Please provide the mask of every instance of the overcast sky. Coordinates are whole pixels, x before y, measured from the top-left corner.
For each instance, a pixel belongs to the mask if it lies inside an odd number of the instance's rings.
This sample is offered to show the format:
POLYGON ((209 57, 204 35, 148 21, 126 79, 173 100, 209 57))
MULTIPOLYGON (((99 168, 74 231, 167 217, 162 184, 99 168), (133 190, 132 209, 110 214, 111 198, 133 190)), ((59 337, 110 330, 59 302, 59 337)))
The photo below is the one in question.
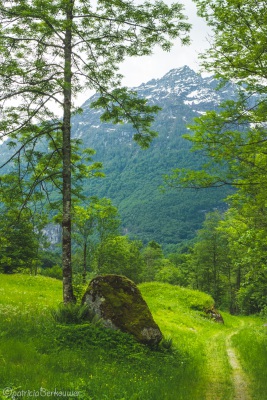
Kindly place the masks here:
MULTIPOLYGON (((176 43, 169 53, 165 52, 156 47, 153 54, 154 55, 140 58, 130 58, 122 64, 121 70, 125 78, 123 83, 128 86, 138 86, 142 83, 154 78, 160 78, 170 70, 173 68, 178 68, 182 66, 187 65, 196 71, 199 69, 198 62, 198 53, 204 50, 208 47, 208 43, 207 39, 208 33, 208 29, 204 20, 197 16, 196 5, 190 0, 177 0, 184 5, 185 9, 184 13, 188 18, 188 22, 192 24, 192 27, 190 35, 191 39, 191 46, 182 46, 177 38, 176 43)), ((173 0, 165 0, 165 3, 169 4, 173 3, 173 0)))
MULTIPOLYGON (((165 52, 158 48, 154 49, 153 55, 144 57, 130 58, 123 63, 121 67, 121 72, 125 77, 122 84, 131 87, 135 87, 154 78, 160 78, 170 70, 174 68, 178 68, 187 65, 196 71, 199 71, 198 54, 203 51, 209 46, 207 41, 208 33, 208 29, 204 20, 197 16, 196 7, 192 0, 177 0, 183 4, 185 8, 184 13, 188 18, 188 22, 192 24, 192 28, 190 33, 191 41, 191 46, 182 46, 179 39, 176 39, 175 43, 170 52, 165 52)), ((92 93, 84 93, 78 96, 77 103, 79 104, 83 103, 92 93)), ((163 0, 168 4, 175 2, 176 0, 163 0)), ((136 0, 136 2, 140 2, 143 0, 136 0)))

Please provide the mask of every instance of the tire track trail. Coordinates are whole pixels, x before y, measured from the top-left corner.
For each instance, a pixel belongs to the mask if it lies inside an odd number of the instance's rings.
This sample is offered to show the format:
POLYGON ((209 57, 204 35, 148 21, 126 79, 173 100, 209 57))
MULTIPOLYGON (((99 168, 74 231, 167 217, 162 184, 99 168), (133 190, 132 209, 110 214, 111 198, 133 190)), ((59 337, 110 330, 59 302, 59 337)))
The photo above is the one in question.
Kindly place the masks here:
POLYGON ((230 381, 229 376, 229 366, 227 369, 226 365, 228 365, 228 356, 226 350, 226 345, 225 332, 219 332, 214 335, 212 335, 209 339, 207 350, 207 369, 208 383, 206 393, 205 400, 231 400, 231 396, 234 390, 233 385, 230 381), (228 374, 221 372, 227 370, 228 374))
POLYGON ((249 380, 242 367, 238 358, 237 353, 231 343, 232 336, 238 333, 238 331, 234 331, 227 337, 226 342, 226 348, 229 361, 232 368, 233 380, 235 394, 234 392, 234 400, 252 400, 249 389, 249 380))
POLYGON ((210 340, 207 354, 208 354, 209 385, 207 389, 205 400, 253 400, 250 393, 249 382, 250 382, 248 377, 244 371, 239 360, 237 351, 232 344, 232 337, 240 331, 244 325, 244 321, 241 321, 240 327, 229 332, 223 332, 217 333, 210 338, 210 340))

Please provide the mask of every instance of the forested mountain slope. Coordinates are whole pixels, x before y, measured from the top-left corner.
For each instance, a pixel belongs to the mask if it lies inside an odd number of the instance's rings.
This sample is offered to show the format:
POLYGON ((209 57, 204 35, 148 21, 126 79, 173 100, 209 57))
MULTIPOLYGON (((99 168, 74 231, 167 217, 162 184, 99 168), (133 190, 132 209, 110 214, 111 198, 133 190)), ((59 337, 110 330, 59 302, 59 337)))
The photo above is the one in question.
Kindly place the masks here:
POLYGON ((181 68, 172 70, 160 79, 155 79, 143 84, 135 89, 139 95, 149 99, 149 103, 158 105, 163 108, 156 117, 153 127, 159 134, 148 150, 142 150, 132 141, 133 129, 127 126, 118 126, 100 122, 99 117, 102 111, 90 109, 90 103, 94 100, 95 96, 86 101, 83 106, 84 113, 73 118, 73 135, 82 139, 86 147, 90 147, 96 150, 95 160, 103 162, 106 178, 90 180, 85 188, 87 196, 95 195, 109 197, 118 208, 122 219, 123 231, 132 237, 141 239, 145 242, 153 239, 165 245, 179 243, 187 239, 192 238, 204 219, 204 213, 217 208, 226 208, 222 200, 229 189, 196 191, 190 190, 171 190, 163 193, 158 189, 163 182, 162 175, 170 172, 172 168, 183 167, 195 167, 200 165, 200 156, 190 152, 190 144, 181 136, 187 132, 186 125, 192 122, 193 118, 208 110, 216 108, 222 101, 233 98, 235 94, 235 88, 231 83, 218 92, 216 88, 218 84, 212 77, 204 78, 186 66, 181 68))
MULTIPOLYGON (((109 197, 118 208, 122 221, 122 232, 132 238, 141 239, 144 243, 154 240, 171 249, 172 245, 176 245, 194 237, 204 220, 205 213, 211 211, 215 208, 225 209, 227 205, 223 201, 230 189, 226 188, 194 191, 189 189, 179 190, 170 189, 162 193, 160 187, 163 183, 163 175, 170 173, 173 168, 197 168, 202 164, 203 156, 199 153, 190 152, 190 143, 182 137, 188 130, 187 125, 192 123, 193 119, 208 110, 215 109, 222 101, 235 98, 235 86, 230 83, 221 90, 217 90, 218 82, 211 77, 203 78, 188 67, 184 67, 177 69, 173 69, 160 79, 154 79, 134 89, 139 96, 147 98, 150 104, 161 106, 162 110, 157 115, 152 128, 158 132, 158 137, 154 139, 149 149, 143 151, 132 139, 134 132, 129 125, 116 125, 99 122, 102 110, 89 108, 91 103, 98 95, 91 96, 82 106, 84 113, 73 116, 72 121, 72 131, 74 137, 82 139, 84 147, 95 149, 96 153, 92 160, 102 162, 106 178, 90 179, 84 184, 84 189, 87 196, 109 197)), ((6 160, 14 150, 7 147, 5 142, 1 147, 1 161, 6 160)))

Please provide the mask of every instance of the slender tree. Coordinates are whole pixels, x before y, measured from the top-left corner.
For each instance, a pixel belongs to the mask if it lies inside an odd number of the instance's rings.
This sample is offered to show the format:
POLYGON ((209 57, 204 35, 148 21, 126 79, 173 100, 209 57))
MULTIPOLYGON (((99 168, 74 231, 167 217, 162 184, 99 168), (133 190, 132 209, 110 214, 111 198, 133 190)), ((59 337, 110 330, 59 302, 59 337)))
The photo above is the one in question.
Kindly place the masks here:
POLYGON ((86 283, 87 263, 89 249, 91 254, 91 262, 94 254, 93 250, 98 246, 109 236, 118 234, 118 228, 120 224, 117 208, 113 206, 110 200, 105 198, 101 199, 95 197, 91 198, 86 207, 74 206, 73 223, 73 238, 77 245, 82 248, 83 258, 83 283, 86 283))
POLYGON ((161 262, 163 259, 163 253, 161 245, 154 241, 150 241, 147 246, 143 249, 142 256, 144 260, 145 264, 145 268, 143 268, 143 274, 142 279, 145 281, 153 281, 155 278, 156 273, 160 270, 161 262))
POLYGON ((96 262, 96 271, 99 273, 108 273, 124 275, 136 282, 139 282, 144 265, 140 250, 143 244, 139 241, 130 241, 127 236, 122 236, 110 235, 100 242, 97 248, 95 260, 96 262))
POLYGON ((225 282, 227 277, 229 268, 228 245, 227 240, 223 232, 218 229, 222 215, 217 211, 215 211, 207 214, 202 229, 197 232, 196 241, 192 249, 191 259, 191 263, 194 275, 194 286, 198 289, 210 293, 217 302, 221 304, 224 293, 228 291, 228 288, 225 282))
MULTIPOLYGON (((71 114, 73 110, 73 98, 83 88, 95 89, 100 95, 94 106, 106 108, 102 118, 116 123, 129 122, 135 127, 135 138, 145 148, 156 134, 150 128, 154 112, 158 111, 158 107, 147 105, 145 99, 138 99, 136 94, 121 87, 121 76, 118 72, 118 65, 128 56, 139 56, 151 54, 154 45, 159 44, 165 51, 171 48, 171 40, 180 37, 183 43, 188 43, 189 26, 185 21, 181 5, 177 3, 169 6, 160 1, 135 5, 133 1, 125 0, 100 0, 93 2, 86 0, 0 0, 0 82, 1 86, 0 105, 1 120, 0 127, 0 139, 8 137, 16 144, 20 138, 21 143, 13 153, 17 155, 27 146, 31 145, 32 150, 43 136, 47 136, 53 142, 55 136, 59 136, 49 162, 60 154, 62 161, 62 201, 63 207, 62 226, 63 297, 65 303, 73 301, 71 257, 71 218, 72 172, 71 153, 72 149, 71 136, 71 114), (63 119, 58 119, 53 111, 55 107, 60 107, 63 112, 63 119)), ((43 182, 43 170, 35 182, 34 187, 43 182)), ((53 178, 53 171, 46 167, 46 173, 53 178)))

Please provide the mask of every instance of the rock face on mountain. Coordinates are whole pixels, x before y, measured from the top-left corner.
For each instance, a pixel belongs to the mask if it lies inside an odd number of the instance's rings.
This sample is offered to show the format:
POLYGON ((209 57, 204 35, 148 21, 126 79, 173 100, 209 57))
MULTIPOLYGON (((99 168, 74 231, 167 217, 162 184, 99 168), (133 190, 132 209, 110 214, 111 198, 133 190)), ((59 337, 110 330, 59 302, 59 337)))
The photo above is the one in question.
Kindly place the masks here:
POLYGON ((136 285, 131 281, 125 277, 117 275, 107 275, 94 278, 90 283, 81 303, 87 304, 89 308, 102 318, 104 324, 107 328, 118 329, 124 332, 132 334, 140 342, 144 344, 153 345, 157 344, 161 341, 162 337, 161 331, 155 322, 148 307, 136 285))

